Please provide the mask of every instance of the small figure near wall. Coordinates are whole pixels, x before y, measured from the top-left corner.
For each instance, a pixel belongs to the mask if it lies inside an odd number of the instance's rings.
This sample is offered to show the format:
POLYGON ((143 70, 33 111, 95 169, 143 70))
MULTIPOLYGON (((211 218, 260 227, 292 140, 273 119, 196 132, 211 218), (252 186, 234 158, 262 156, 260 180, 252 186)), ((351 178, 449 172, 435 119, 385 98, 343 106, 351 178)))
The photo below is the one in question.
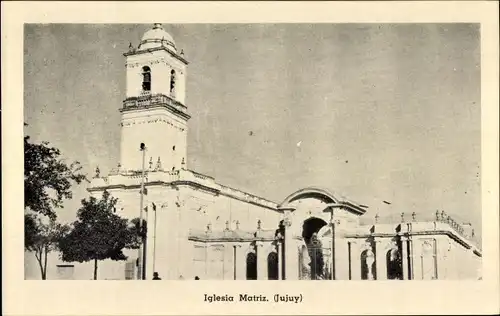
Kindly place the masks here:
POLYGON ((153 275, 153 280, 161 280, 161 278, 159 276, 158 272, 154 272, 153 275))

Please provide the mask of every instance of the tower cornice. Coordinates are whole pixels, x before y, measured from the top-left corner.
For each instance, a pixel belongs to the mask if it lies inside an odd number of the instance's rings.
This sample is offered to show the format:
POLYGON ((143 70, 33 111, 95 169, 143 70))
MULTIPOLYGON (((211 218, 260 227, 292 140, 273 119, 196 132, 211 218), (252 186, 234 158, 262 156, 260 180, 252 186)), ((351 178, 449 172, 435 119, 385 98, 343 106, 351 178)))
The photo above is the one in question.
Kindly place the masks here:
POLYGON ((169 49, 167 48, 169 47, 161 46, 163 47, 158 47, 145 49, 141 50, 132 50, 123 54, 126 57, 130 56, 143 54, 152 53, 156 51, 165 51, 169 53, 169 54, 182 62, 186 65, 190 64, 189 63, 185 58, 169 49))

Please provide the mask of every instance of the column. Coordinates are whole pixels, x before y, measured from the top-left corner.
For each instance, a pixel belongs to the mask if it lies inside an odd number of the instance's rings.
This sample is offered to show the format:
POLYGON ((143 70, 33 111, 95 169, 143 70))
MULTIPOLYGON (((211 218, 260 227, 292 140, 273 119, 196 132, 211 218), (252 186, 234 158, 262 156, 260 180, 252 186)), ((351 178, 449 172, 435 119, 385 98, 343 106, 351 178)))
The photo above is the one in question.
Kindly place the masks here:
POLYGON ((265 244, 262 242, 258 242, 256 243, 257 265, 257 279, 260 280, 268 280, 268 276, 267 255, 265 244))
POLYGON ((235 246, 234 244, 235 250, 235 262, 234 262, 236 274, 236 280, 246 280, 246 250, 243 244, 236 244, 235 246))
POLYGON ((383 240, 376 240, 376 250, 375 248, 376 254, 376 280, 386 280, 387 278, 387 268, 386 259, 383 240))
POLYGON ((284 278, 282 277, 283 271, 282 266, 283 262, 282 257, 282 244, 280 240, 277 241, 277 247, 278 265, 278 280, 282 280, 284 278))
MULTIPOLYGON (((178 278, 182 275, 185 280, 194 279, 193 270, 193 251, 194 249, 192 244, 189 240, 189 231, 190 221, 188 210, 184 208, 184 211, 180 212, 180 221, 177 228, 178 232, 177 248, 177 258, 180 260, 176 260, 178 278)), ((157 230, 162 229, 160 222, 160 217, 158 217, 158 223, 157 230)), ((157 246, 156 250, 158 253, 158 239, 156 240, 157 246)), ((156 214, 159 216, 160 214, 156 214)))
POLYGON ((410 238, 408 242, 409 242, 410 262, 409 262, 411 274, 410 275, 411 279, 416 280, 421 280, 422 278, 422 268, 421 245, 421 241, 417 239, 410 238))
POLYGON ((290 219, 288 217, 285 221, 286 230, 285 228, 285 249, 284 247, 285 255, 285 280, 299 280, 299 272, 298 251, 297 246, 292 234, 291 227, 292 224, 290 219))
MULTIPOLYGON (((143 213, 144 218, 147 222, 146 253, 146 280, 151 280, 153 277, 153 269, 154 263, 153 265, 155 254, 155 248, 154 250, 155 245, 156 233, 154 227, 156 218, 155 213, 150 205, 145 204, 148 206, 148 211, 143 213)), ((156 264, 155 267, 156 270, 156 264)))
POLYGON ((402 247, 401 251, 402 261, 402 268, 403 280, 407 280, 410 279, 409 276, 409 269, 408 250, 408 241, 406 237, 401 237, 401 243, 402 247))
POLYGON ((332 210, 330 222, 331 236, 331 243, 330 247, 331 253, 331 264, 330 262, 331 275, 330 279, 333 280, 337 279, 337 265, 339 261, 338 259, 337 261, 337 256, 336 251, 337 253, 336 245, 335 224, 333 220, 333 208, 332 210))
POLYGON ((349 259, 348 244, 347 240, 343 239, 337 239, 335 243, 335 248, 336 246, 335 253, 335 280, 349 280, 349 259))
POLYGON ((223 268, 224 270, 223 275, 223 279, 226 280, 230 280, 234 279, 234 248, 232 244, 230 243, 225 243, 224 248, 224 263, 223 268))
POLYGON ((360 245, 358 241, 352 241, 350 242, 351 246, 351 256, 350 260, 351 266, 351 279, 354 280, 361 280, 361 272, 360 249, 360 245))

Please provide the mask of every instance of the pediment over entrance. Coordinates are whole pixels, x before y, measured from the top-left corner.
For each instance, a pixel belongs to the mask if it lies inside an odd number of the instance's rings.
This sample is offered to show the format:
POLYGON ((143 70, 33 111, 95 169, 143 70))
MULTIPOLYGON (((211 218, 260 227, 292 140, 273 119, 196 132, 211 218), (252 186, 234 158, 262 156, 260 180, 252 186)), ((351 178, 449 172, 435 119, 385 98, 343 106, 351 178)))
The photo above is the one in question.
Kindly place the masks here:
POLYGON ((314 198, 327 203, 337 203, 339 200, 334 196, 332 192, 328 191, 327 189, 315 187, 310 187, 301 189, 291 194, 287 197, 285 199, 278 207, 285 207, 296 201, 300 199, 310 198, 314 198))
POLYGON ((301 189, 289 195, 278 207, 278 209, 287 209, 296 210, 301 207, 300 204, 308 204, 307 208, 317 210, 330 212, 325 208, 331 207, 335 207, 356 215, 362 215, 365 213, 365 209, 358 204, 347 199, 334 194, 328 189, 316 187, 306 187, 308 188, 301 189))

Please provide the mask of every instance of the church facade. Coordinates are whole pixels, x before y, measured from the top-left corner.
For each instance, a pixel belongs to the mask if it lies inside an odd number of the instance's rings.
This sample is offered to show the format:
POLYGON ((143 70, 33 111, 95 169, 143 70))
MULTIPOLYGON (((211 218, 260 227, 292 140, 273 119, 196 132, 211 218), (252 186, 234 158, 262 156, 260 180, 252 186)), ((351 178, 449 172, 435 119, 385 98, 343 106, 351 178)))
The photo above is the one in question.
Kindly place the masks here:
MULTIPOLYGON (((212 280, 367 280, 480 279, 482 253, 470 225, 458 222, 443 212, 424 214, 401 214, 399 218, 390 220, 367 214, 367 208, 338 195, 325 188, 307 187, 289 195, 279 202, 272 201, 220 184, 214 178, 191 170, 187 164, 187 136, 190 117, 186 103, 186 78, 188 63, 182 51, 178 51, 173 39, 160 24, 155 24, 143 37, 138 48, 131 47, 124 55, 126 60, 126 97, 120 110, 121 124, 120 163, 105 176, 98 169, 87 191, 98 199, 105 190, 118 199, 117 213, 132 220, 142 214, 148 225, 144 251, 127 250, 128 262, 105 261, 99 265, 99 279, 140 279, 143 275, 150 281, 156 271, 163 280, 193 279, 212 280)), ((62 264, 58 265, 58 278, 89 279, 92 275, 92 264, 62 264)))

